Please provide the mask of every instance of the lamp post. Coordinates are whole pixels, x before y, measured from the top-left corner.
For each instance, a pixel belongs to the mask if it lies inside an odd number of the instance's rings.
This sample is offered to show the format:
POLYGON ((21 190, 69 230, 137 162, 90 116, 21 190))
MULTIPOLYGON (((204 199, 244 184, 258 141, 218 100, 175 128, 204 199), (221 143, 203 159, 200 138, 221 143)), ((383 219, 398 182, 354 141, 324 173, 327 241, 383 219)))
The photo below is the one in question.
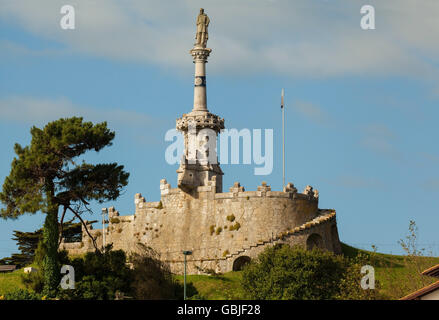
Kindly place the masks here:
POLYGON ((186 300, 186 279, 187 263, 187 255, 191 255, 192 253, 192 251, 183 251, 184 259, 184 300, 186 300))

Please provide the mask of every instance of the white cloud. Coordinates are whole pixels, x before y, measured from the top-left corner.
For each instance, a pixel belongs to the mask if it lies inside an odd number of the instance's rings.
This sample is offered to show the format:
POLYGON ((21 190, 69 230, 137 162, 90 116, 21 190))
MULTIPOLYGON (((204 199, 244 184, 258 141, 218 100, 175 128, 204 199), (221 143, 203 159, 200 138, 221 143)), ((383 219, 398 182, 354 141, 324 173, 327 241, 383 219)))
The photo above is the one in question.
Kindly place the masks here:
POLYGON ((150 125, 158 121, 152 119, 146 115, 131 111, 119 109, 108 109, 102 110, 95 108, 80 106, 73 103, 69 100, 65 98, 50 99, 30 97, 15 96, 15 97, 0 98, 0 121, 13 122, 36 125, 43 125, 48 122, 62 118, 76 116, 82 116, 87 121, 99 122, 108 121, 110 125, 115 126, 119 125, 130 126, 141 126, 150 125))
POLYGON ((328 113, 320 107, 312 103, 304 101, 297 101, 292 104, 292 108, 296 111, 304 116, 310 120, 317 123, 327 125, 332 123, 333 121, 328 113))
POLYGON ((430 179, 423 182, 422 186, 425 190, 429 191, 433 191, 437 192, 439 189, 439 178, 435 178, 437 179, 430 179))
POLYGON ((361 141, 361 144, 368 149, 377 154, 391 158, 394 160, 402 160, 402 154, 395 145, 394 143, 397 139, 397 135, 386 126, 381 124, 371 124, 362 128, 363 133, 363 137, 361 141))
POLYGON ((380 180, 375 178, 369 177, 363 177, 355 175, 345 175, 337 178, 334 182, 335 185, 347 188, 366 188, 375 189, 379 188, 383 186, 383 182, 380 180))
POLYGON ((195 28, 194 21, 200 7, 204 7, 211 18, 209 46, 213 48, 209 66, 217 72, 233 74, 268 71, 294 76, 323 77, 346 75, 420 75, 433 78, 437 75, 437 68, 431 66, 438 61, 439 44, 436 40, 439 27, 439 1, 433 0, 416 1, 408 0, 369 1, 376 9, 377 29, 372 31, 361 30, 360 25, 362 0, 349 1, 337 0, 327 2, 303 0, 292 1, 286 0, 273 1, 261 0, 187 0, 169 1, 135 0, 121 2, 114 0, 78 0, 68 2, 76 8, 76 30, 63 30, 59 27, 60 7, 66 3, 60 0, 47 0, 40 2, 29 0, 3 0, 0 5, 0 18, 16 23, 36 35, 62 43, 72 52, 126 61, 157 64, 165 68, 190 69, 191 65, 188 50, 193 42, 195 28))

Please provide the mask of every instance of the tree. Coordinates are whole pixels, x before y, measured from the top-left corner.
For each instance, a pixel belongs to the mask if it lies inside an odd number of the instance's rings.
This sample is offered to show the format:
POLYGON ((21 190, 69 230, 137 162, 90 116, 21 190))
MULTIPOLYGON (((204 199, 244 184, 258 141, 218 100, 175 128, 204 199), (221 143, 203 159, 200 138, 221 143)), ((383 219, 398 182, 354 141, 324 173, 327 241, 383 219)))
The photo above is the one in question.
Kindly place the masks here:
POLYGON ((62 290, 58 296, 60 299, 71 300, 115 300, 118 291, 126 294, 130 294, 130 284, 132 283, 133 273, 128 266, 125 252, 121 250, 112 250, 112 245, 107 245, 105 251, 88 252, 82 257, 78 257, 71 259, 65 257, 65 264, 73 265, 75 272, 75 289, 71 290, 62 290))
POLYGON ((181 287, 172 275, 169 264, 160 260, 160 256, 155 250, 140 243, 138 243, 138 253, 133 253, 130 257, 130 262, 132 263, 134 271, 134 276, 131 287, 135 298, 139 300, 150 300, 177 299, 181 287))
MULTIPOLYGON (((0 264, 8 264, 17 265, 18 267, 22 267, 31 264, 34 260, 35 252, 37 248, 39 243, 42 239, 43 230, 42 228, 32 232, 24 232, 16 230, 13 231, 13 236, 12 240, 16 241, 19 249, 21 253, 13 253, 10 257, 4 258, 0 260, 0 264)), ((81 241, 82 237, 82 232, 81 223, 73 223, 72 221, 68 221, 63 223, 63 233, 61 238, 64 239, 64 242, 77 242, 81 241)), ((97 221, 88 221, 87 224, 91 224, 97 221)))
POLYGON ((46 255, 43 262, 43 269, 45 281, 45 293, 52 295, 59 283, 60 272, 57 255, 61 230, 66 212, 70 211, 81 221, 90 237, 91 236, 81 216, 82 212, 91 211, 88 206, 91 200, 102 202, 108 200, 115 200, 120 194, 123 187, 127 185, 129 174, 123 170, 124 167, 114 163, 94 165, 78 161, 78 157, 90 150, 99 151, 105 147, 111 145, 116 133, 109 130, 106 122, 96 124, 85 122, 79 117, 73 117, 50 122, 42 129, 33 126, 30 131, 32 137, 30 145, 25 147, 15 143, 14 149, 17 156, 13 159, 9 176, 5 178, 2 191, 0 195, 0 200, 5 206, 0 212, 2 218, 15 219, 26 213, 33 214, 42 210, 46 215, 43 230, 43 244, 46 255), (60 224, 58 220, 59 209, 62 209, 60 224))
POLYGON ((383 273, 383 277, 387 283, 388 288, 386 292, 390 298, 395 299, 401 298, 409 294, 435 282, 434 278, 428 277, 422 274, 423 271, 438 263, 437 261, 432 252, 426 252, 426 249, 421 247, 418 242, 419 236, 419 231, 415 221, 411 220, 409 222, 408 232, 404 238, 399 240, 398 243, 405 253, 397 263, 393 262, 386 264, 383 273), (394 272, 395 268, 402 269, 398 272, 394 272))
POLYGON ((257 260, 251 262, 245 266, 243 271, 242 286, 252 299, 271 300, 348 299, 374 299, 374 292, 370 290, 362 290, 360 286, 361 273, 360 272, 361 266, 355 262, 327 251, 316 249, 308 251, 300 247, 290 247, 286 245, 277 245, 266 249, 258 256, 257 260))

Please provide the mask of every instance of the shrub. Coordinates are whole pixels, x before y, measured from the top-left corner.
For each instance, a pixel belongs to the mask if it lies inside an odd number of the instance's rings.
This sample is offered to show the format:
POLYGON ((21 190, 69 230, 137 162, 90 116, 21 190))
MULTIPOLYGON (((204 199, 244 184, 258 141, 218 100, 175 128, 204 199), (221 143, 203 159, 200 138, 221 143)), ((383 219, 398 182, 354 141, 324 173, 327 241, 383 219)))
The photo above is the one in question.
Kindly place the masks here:
POLYGON ((73 265, 75 272, 75 289, 71 290, 60 290, 59 298, 63 299, 82 300, 114 300, 117 291, 130 294, 130 286, 132 279, 132 272, 126 264, 127 261, 125 253, 121 250, 111 250, 111 245, 108 245, 104 253, 98 252, 88 252, 82 257, 77 257, 64 264, 73 265))
POLYGON ((220 227, 218 227, 215 232, 217 234, 215 235, 219 235, 222 231, 222 228, 220 227))
POLYGON ((215 232, 215 227, 216 226, 212 225, 209 227, 210 233, 210 235, 213 235, 215 232))
POLYGON ((228 216, 227 215, 227 220, 231 222, 233 222, 235 220, 235 216, 233 214, 228 216))
POLYGON ((360 283, 361 276, 360 269, 360 263, 329 252, 316 249, 307 251, 300 247, 290 247, 286 245, 278 245, 265 249, 256 260, 244 267, 242 285, 244 289, 252 299, 275 300, 286 300, 331 299, 375 299, 375 290, 361 290, 360 283))
POLYGON ((43 295, 22 289, 16 289, 16 290, 6 293, 3 297, 4 300, 41 300, 43 295))
POLYGON ((239 222, 237 222, 229 228, 230 231, 239 230, 241 226, 239 222))
POLYGON ((41 293, 43 291, 44 283, 44 277, 41 269, 36 270, 38 271, 32 273, 26 274, 21 274, 21 280, 24 285, 29 289, 37 293, 41 293))
POLYGON ((158 253, 151 248, 139 243, 140 253, 134 253, 130 258, 134 271, 134 278, 131 286, 135 299, 144 300, 169 299, 176 299, 179 297, 179 293, 182 292, 181 287, 174 279, 171 272, 168 264, 160 260, 158 253))
POLYGON ((113 224, 117 224, 120 223, 120 219, 118 218, 112 217, 114 218, 110 218, 110 222, 113 224))

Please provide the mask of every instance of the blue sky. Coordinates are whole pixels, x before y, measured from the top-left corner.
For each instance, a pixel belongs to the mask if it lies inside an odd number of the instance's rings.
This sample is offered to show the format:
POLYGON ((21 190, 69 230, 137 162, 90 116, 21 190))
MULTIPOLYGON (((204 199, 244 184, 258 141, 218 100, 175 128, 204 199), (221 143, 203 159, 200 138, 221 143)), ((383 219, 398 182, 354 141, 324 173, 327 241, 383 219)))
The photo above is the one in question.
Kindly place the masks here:
MULTIPOLYGON (((279 191, 282 183, 280 90, 285 87, 287 122, 287 182, 293 182, 301 192, 308 183, 320 191, 320 208, 336 208, 341 241, 368 249, 375 243, 379 251, 401 253, 397 241, 405 236, 410 220, 415 220, 419 228, 421 246, 439 255, 437 232, 439 221, 439 160, 437 120, 439 116, 439 46, 437 42, 439 2, 430 0, 413 2, 408 0, 370 1, 274 1, 251 0, 233 1, 139 1, 68 1, 48 0, 41 4, 25 0, 3 0, 0 6, 0 181, 8 175, 15 141, 25 145, 30 141, 29 129, 33 125, 42 126, 49 121, 63 117, 77 115, 94 122, 106 121, 116 133, 114 145, 96 154, 87 155, 89 161, 122 163, 131 174, 125 193, 113 204, 123 215, 134 214, 134 193, 140 192, 149 201, 159 201, 159 180, 165 178, 175 187, 177 166, 169 166, 163 157, 168 143, 163 139, 166 131, 175 127, 175 119, 191 110, 193 99, 193 63, 188 51, 193 45, 195 28, 194 21, 200 7, 204 7, 211 20, 209 46, 213 50, 207 66, 208 109, 225 118, 227 128, 274 129, 274 170, 270 176, 253 175, 254 165, 223 165, 225 191, 237 180, 248 190, 254 190, 263 180, 279 191), (69 3, 76 8, 76 30, 63 30, 59 27, 60 7, 69 3), (371 3, 376 9, 376 30, 365 31, 360 28, 360 7, 371 3)), ((0 220, 0 258, 18 250, 11 238, 13 230, 32 231, 42 226, 43 214, 26 215, 15 221, 0 220)), ((88 219, 99 219, 100 205, 94 204, 95 216, 88 219)))

